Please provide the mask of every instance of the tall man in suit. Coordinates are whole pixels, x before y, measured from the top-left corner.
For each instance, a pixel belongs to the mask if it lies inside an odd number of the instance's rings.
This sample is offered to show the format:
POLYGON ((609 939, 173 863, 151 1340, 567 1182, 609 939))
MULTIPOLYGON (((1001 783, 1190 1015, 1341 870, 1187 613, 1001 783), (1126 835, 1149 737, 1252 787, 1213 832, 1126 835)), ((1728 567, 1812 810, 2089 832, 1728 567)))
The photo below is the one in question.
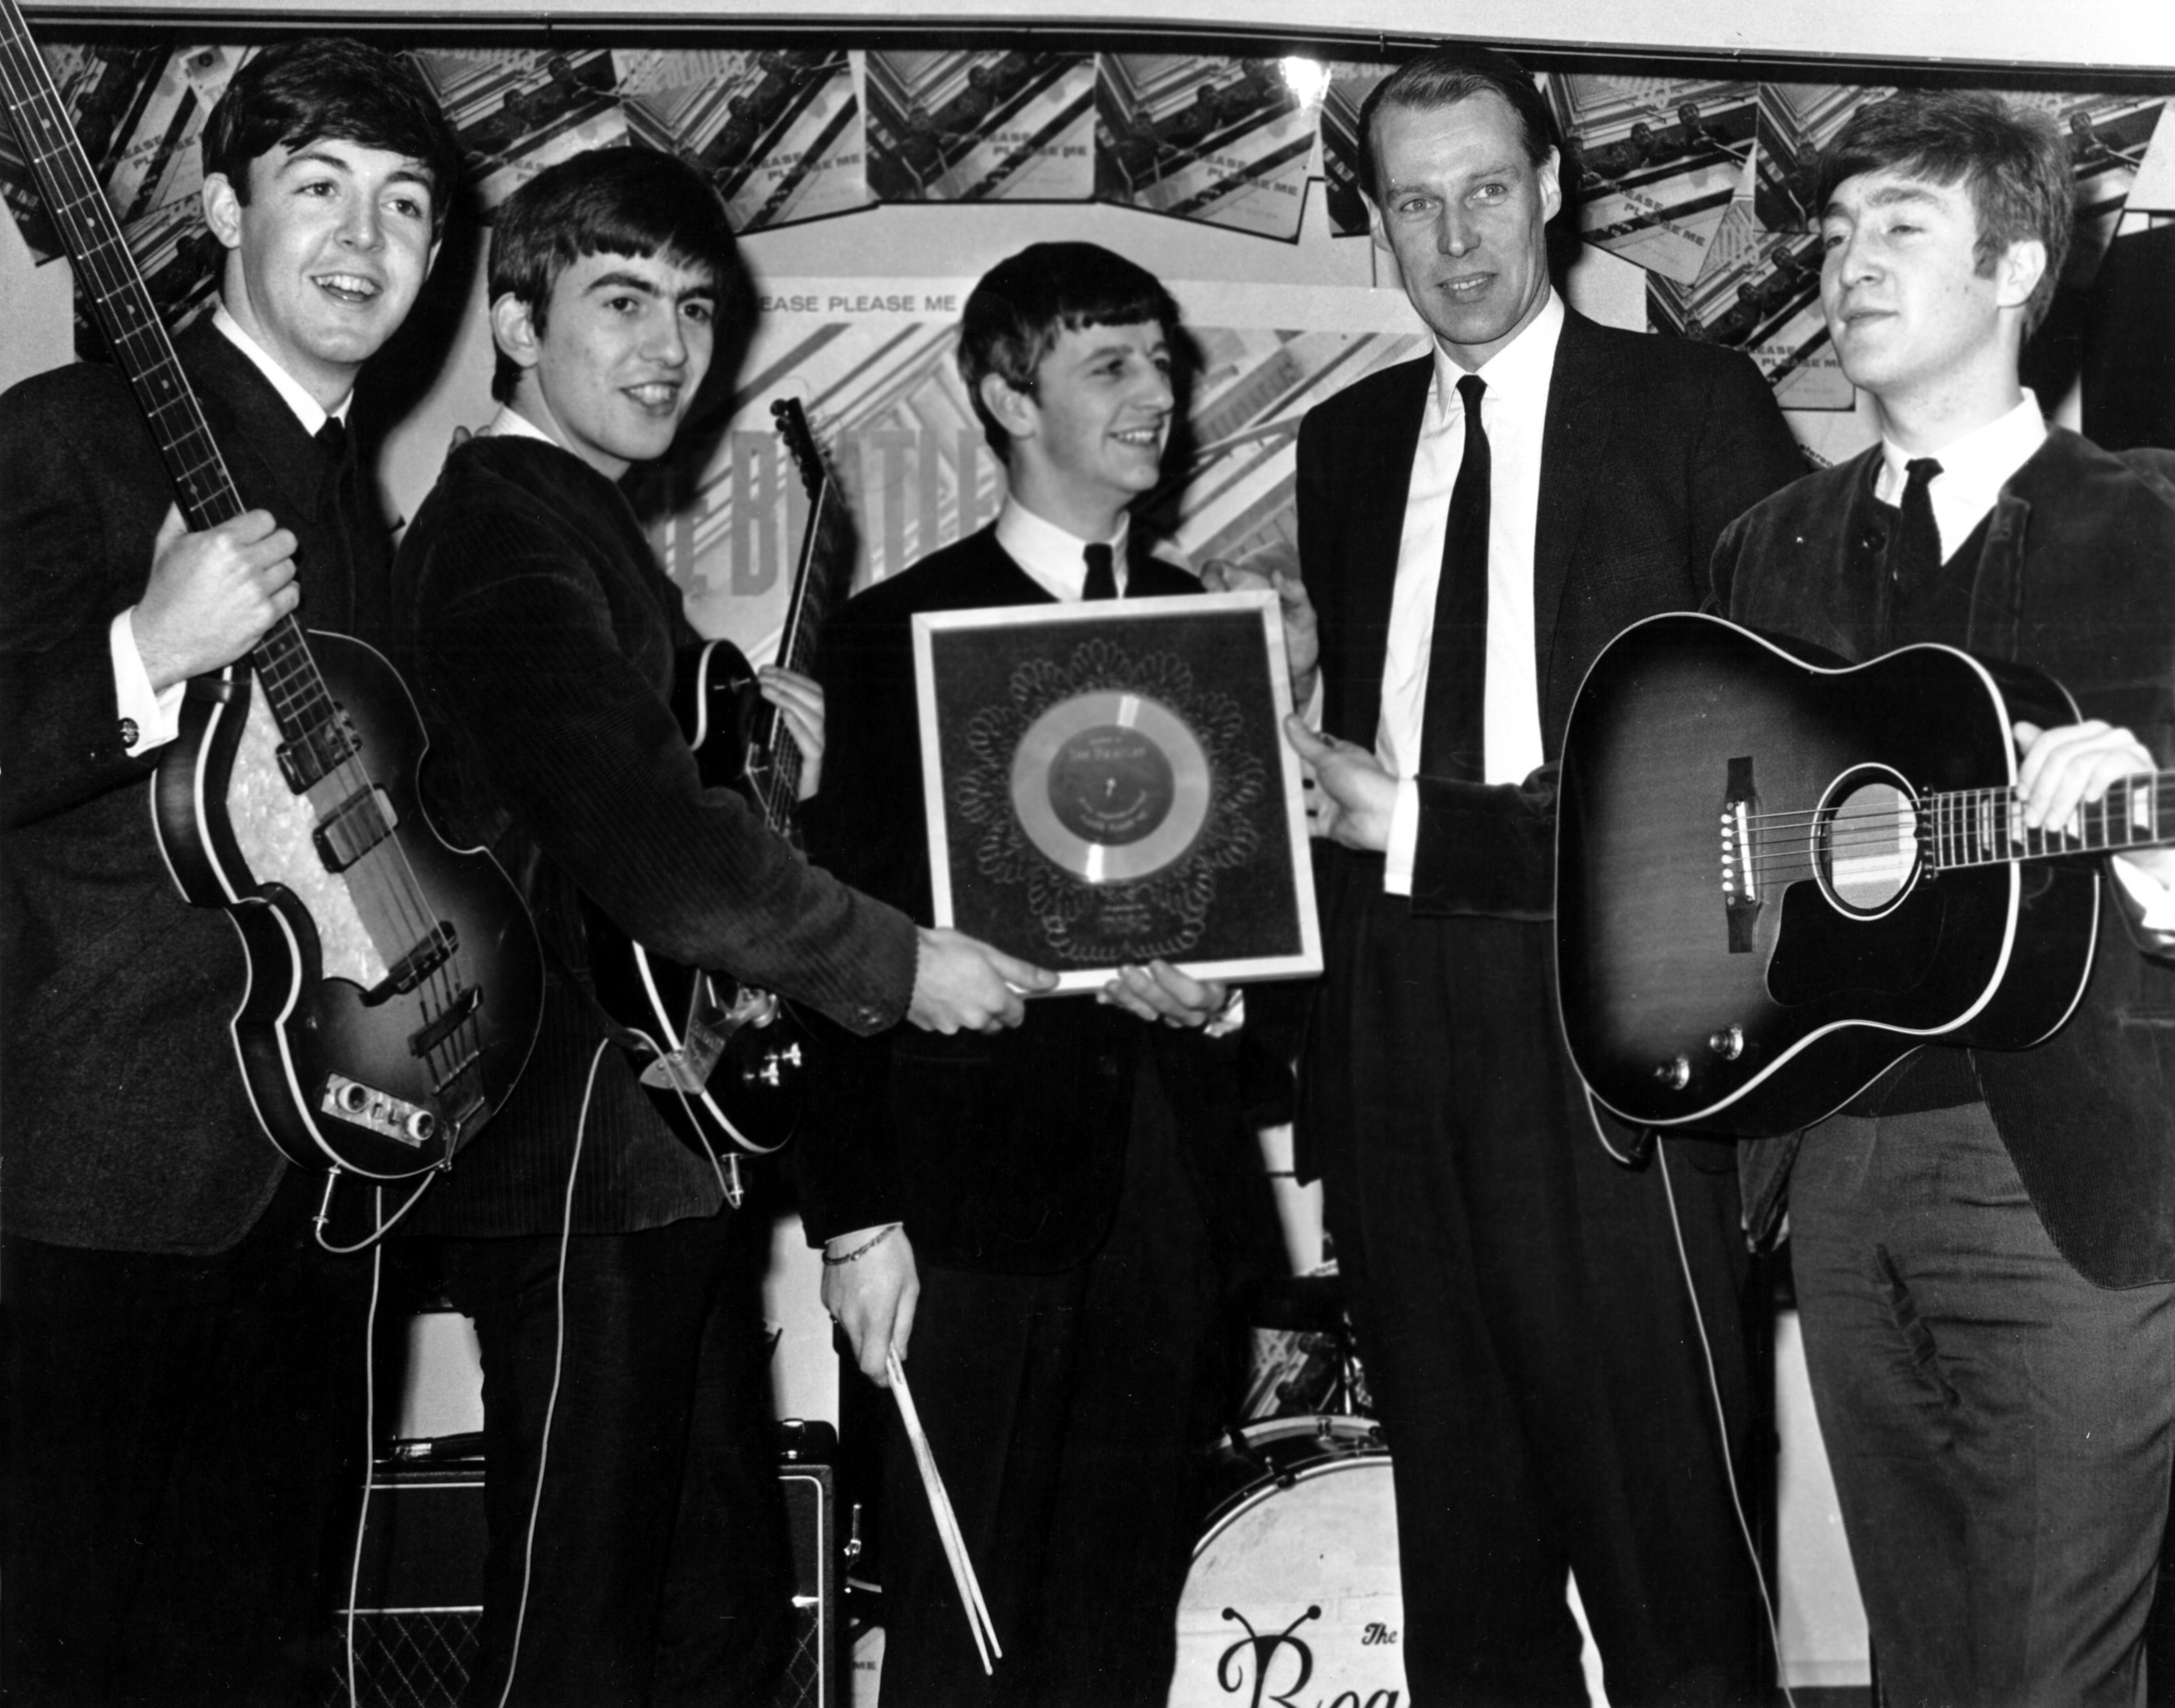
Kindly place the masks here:
MULTIPOLYGON (((1746 1203, 1756 1233, 1776 1221, 1785 1182, 1809 1374, 1888 1701, 2138 1703, 2175 1446, 2175 1089, 2166 1041, 2175 1005, 2175 853, 2141 849, 2118 858, 2023 867, 2018 977, 2034 977, 2033 915, 2099 903, 2095 957, 2075 1010, 2048 1042, 2020 1052, 1931 1048, 1904 1060, 1809 1133, 1746 1147, 1746 1203)), ((2054 127, 1988 94, 1904 95, 1858 112, 1821 161, 1822 303, 1842 370, 1873 401, 1883 442, 1851 462, 1805 478, 1733 523, 1715 557, 1717 590, 1730 615, 1855 661, 1909 643, 1939 642, 2048 671, 2086 716, 2015 724, 2022 824, 2053 827, 2175 747, 2175 453, 2107 452, 2046 421, 2019 377, 2020 346, 2051 300, 2074 220, 2070 159, 2054 127)))
POLYGON ((382 642, 389 545, 372 482, 343 427, 359 371, 407 316, 431 265, 460 162, 457 142, 411 63, 350 41, 301 41, 260 52, 237 71, 204 131, 203 214, 226 254, 218 310, 176 341, 215 439, 251 511, 205 533, 185 533, 165 467, 121 377, 106 366, 75 366, 34 377, 0 400, 0 773, 6 821, 4 1154, 7 1487, 2 1678, 20 1702, 316 1702, 329 1662, 328 1524, 359 1456, 368 1266, 321 1251, 312 1234, 323 1183, 290 1169, 257 1125, 226 1034, 249 978, 239 940, 220 911, 186 907, 169 881, 151 826, 144 782, 173 736, 183 681, 238 658, 283 614, 382 642))
MULTIPOLYGON (((883 1034, 838 1062, 798 1156, 808 1233, 825 1246, 824 1295, 867 1376, 883 1384, 890 1352, 902 1357, 1005 1652, 992 1679, 983 1673, 903 1429, 892 1420, 884 1463, 884 1700, 903 1705, 1147 1705, 1165 1700, 1174 1655, 1174 1609, 1191 1534, 1190 1407, 1215 1292, 1209 1179, 1253 1146, 1239 1118, 1225 990, 1159 962, 1125 968, 1099 995, 1037 1001, 1018 1031, 995 1038, 883 1034)), ((979 281, 963 310, 958 359, 969 397, 1007 471, 1008 496, 995 523, 861 594, 829 623, 818 661, 829 713, 825 783, 805 819, 811 848, 871 892, 926 921, 932 908, 910 630, 914 613, 1199 591, 1195 577, 1143 549, 1127 507, 1156 484, 1172 420, 1176 306, 1153 275, 1096 245, 1045 242, 1009 258, 979 281)))
MULTIPOLYGON (((805 862, 731 790, 705 789, 670 704, 676 656, 697 643, 619 480, 670 450, 710 366, 717 325, 752 310, 724 207, 700 174, 669 155, 607 148, 561 161, 520 187, 499 211, 488 267, 500 412, 452 455, 403 541, 395 575, 415 689, 442 768, 426 775, 450 821, 521 875, 548 952, 544 1023, 529 1067, 486 1136, 415 1215, 417 1228, 442 1234, 452 1298, 476 1320, 484 1368, 489 1534, 477 1700, 588 1707, 767 1700, 790 1639, 790 1579, 757 1288, 768 1248, 767 1223, 742 1214, 718 1159, 693 1154, 657 1114, 596 1000, 584 899, 624 935, 679 963, 719 970, 795 1000, 857 1033, 905 1022, 946 1033, 1017 1023, 1021 995, 1050 976, 957 933, 933 931, 805 862)), ((765 673, 818 778, 820 708, 805 678, 765 673)))
POLYGON ((1552 949, 1554 771, 1571 697, 1598 648, 1636 618, 1701 602, 1711 545, 1728 520, 1803 467, 1760 375, 1736 354, 1598 328, 1563 306, 1549 284, 1543 230, 1563 205, 1546 107, 1527 73, 1487 50, 1447 50, 1400 68, 1371 95, 1360 122, 1374 242, 1397 260, 1409 300, 1435 339, 1432 356, 1367 377, 1307 416, 1298 453, 1301 588, 1284 585, 1301 692, 1310 691, 1307 592, 1319 620, 1321 734, 1291 726, 1322 791, 1328 971, 1302 1066, 1301 1130, 1324 1175, 1328 1216, 1366 1369, 1392 1449, 1405 1598, 1404 1663, 1418 1702, 1581 1700, 1579 1639, 1565 1601, 1570 1569, 1619 1704, 1744 1700, 1755 1686, 1756 1606, 1728 1464, 1745 1451, 1746 1375, 1738 1300, 1744 1250, 1728 1148, 1668 1139, 1641 1168, 1627 1136, 1597 1127, 1558 1036, 1552 949))

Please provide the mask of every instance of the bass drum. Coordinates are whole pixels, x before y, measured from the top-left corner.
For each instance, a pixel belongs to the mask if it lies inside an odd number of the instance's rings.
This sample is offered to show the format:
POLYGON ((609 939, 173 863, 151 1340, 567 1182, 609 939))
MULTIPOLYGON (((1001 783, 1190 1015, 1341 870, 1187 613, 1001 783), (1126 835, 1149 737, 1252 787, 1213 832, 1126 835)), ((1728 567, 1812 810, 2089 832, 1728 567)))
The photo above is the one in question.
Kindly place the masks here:
POLYGON ((1354 1416, 1272 1419, 1249 1426, 1216 1449, 1209 1478, 1213 1505, 1180 1599, 1171 1708, 1221 1708, 1289 1700, 1326 1708, 1399 1708, 1408 1700, 1402 1661, 1402 1616, 1397 1531, 1389 1456, 1374 1421, 1354 1416))

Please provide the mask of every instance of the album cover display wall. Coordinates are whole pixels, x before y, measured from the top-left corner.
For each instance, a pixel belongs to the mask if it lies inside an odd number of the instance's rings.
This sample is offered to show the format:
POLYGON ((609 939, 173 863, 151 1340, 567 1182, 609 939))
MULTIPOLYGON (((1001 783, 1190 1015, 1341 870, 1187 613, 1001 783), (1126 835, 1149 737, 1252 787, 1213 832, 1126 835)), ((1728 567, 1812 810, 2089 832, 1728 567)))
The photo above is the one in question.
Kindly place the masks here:
MULTIPOLYGON (((425 46, 413 50, 470 154, 469 206, 481 223, 524 178, 567 155, 606 144, 670 149, 711 176, 744 237, 824 221, 798 251, 854 255, 871 219, 974 222, 984 248, 995 205, 1093 204, 1125 212, 1115 243, 1173 285, 1195 345, 1183 426, 1151 517, 1185 558, 1293 559, 1293 451, 1304 410, 1360 375, 1426 347, 1385 256, 1364 265, 1368 214, 1358 187, 1357 112, 1386 62, 1048 47, 1038 37, 933 49, 756 45, 737 34, 706 46, 425 46), (1260 284, 1193 277, 1188 228, 1255 240, 1260 284), (1286 282, 1307 245, 1352 246, 1353 287, 1286 282)), ((801 398, 854 504, 862 582, 894 572, 994 516, 1004 488, 956 373, 955 321, 973 278, 920 266, 876 279, 863 265, 757 279, 764 311, 729 400, 690 459, 655 472, 647 492, 655 542, 699 626, 761 653, 779 617, 805 500, 766 407, 778 394, 801 398)), ((1641 274, 1648 329, 1740 348, 1761 368, 1814 461, 1851 454, 1869 439, 1821 325, 1812 197, 1821 151, 1856 109, 1892 91, 1890 80, 1782 82, 1685 76, 1626 61, 1541 73, 1564 138, 1563 180, 1583 244, 1641 274)), ((201 127, 247 46, 41 31, 46 58, 163 308, 179 323, 208 309, 220 254, 197 220, 201 127)), ((2086 291, 2118 230, 2175 220, 2175 91, 2009 89, 2053 116, 2068 138, 2079 187, 2079 232, 2065 285, 2086 291)), ((4 125, 0 125, 0 193, 35 258, 57 247, 4 125)), ((477 426, 491 408, 480 394, 447 406, 458 425, 477 426)))

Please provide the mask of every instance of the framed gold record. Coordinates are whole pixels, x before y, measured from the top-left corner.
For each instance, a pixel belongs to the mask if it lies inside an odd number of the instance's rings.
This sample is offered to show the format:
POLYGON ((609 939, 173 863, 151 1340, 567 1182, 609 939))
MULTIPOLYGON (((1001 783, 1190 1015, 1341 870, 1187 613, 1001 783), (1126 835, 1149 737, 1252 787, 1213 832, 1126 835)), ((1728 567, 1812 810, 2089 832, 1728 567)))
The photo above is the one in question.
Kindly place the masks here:
POLYGON ((919 614, 913 621, 936 918, 1059 972, 1060 990, 1098 990, 1118 967, 1163 958, 1200 977, 1230 979, 1299 976, 1320 971, 1320 952, 1298 763, 1281 735, 1290 692, 1275 597, 1262 592, 919 614))
POLYGON ((1191 849, 1207 821, 1212 800, 1208 753, 1180 715, 1153 699, 1115 689, 1077 694, 1051 707, 1029 728, 1013 756, 1012 807, 1029 842, 1061 867, 1093 885, 1144 879, 1165 868, 1191 849))

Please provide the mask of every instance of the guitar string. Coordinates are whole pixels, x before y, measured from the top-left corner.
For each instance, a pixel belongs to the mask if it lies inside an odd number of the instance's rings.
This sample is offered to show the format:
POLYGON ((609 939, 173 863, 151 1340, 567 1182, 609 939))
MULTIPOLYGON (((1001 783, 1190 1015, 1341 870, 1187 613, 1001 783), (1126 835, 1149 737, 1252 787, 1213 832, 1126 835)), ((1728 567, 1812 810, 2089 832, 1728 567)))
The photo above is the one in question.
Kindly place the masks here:
MULTIPOLYGON (((10 28, 3 41, 9 82, 20 92, 15 107, 47 196, 48 214, 64 230, 111 343, 133 361, 131 378, 141 406, 166 433, 174 455, 169 474, 204 519, 216 522, 242 512, 241 497, 149 295, 133 252, 27 32, 10 28)), ((292 614, 279 619, 252 652, 274 720, 288 735, 329 724, 338 713, 292 614), (282 719, 278 700, 290 695, 290 717, 282 719)), ((404 846, 389 836, 365 854, 372 870, 350 866, 389 908, 393 928, 409 945, 421 946, 437 925, 404 846), (399 865, 389 883, 382 861, 370 859, 389 840, 399 865)), ((472 1015, 426 1053, 437 1092, 458 1076, 461 1062, 480 1049, 480 1022, 472 1015)), ((459 997, 458 949, 427 976, 418 996, 426 1028, 435 1024, 459 997)), ((351 750, 333 772, 346 800, 374 784, 351 750)))

